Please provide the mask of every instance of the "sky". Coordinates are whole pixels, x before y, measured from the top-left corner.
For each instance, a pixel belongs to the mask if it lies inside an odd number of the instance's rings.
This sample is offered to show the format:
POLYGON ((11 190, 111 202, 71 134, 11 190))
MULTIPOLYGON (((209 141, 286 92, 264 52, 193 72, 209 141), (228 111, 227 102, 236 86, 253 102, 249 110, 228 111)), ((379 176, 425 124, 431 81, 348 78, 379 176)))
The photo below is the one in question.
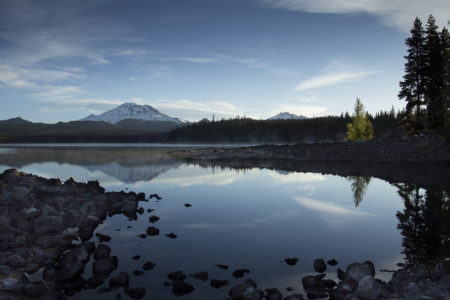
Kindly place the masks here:
POLYGON ((173 0, 0 0, 0 120, 19 117, 35 122, 54 123, 81 119, 92 113, 99 114, 126 102, 150 105, 168 115, 194 121, 204 118, 233 118, 237 116, 265 119, 284 111, 310 117, 352 112, 357 96, 368 111, 373 114, 381 110, 402 109, 405 102, 398 100, 399 82, 403 77, 406 51, 405 41, 417 15, 425 24, 429 14, 433 14, 440 28, 450 19, 450 1, 444 0, 173 0))

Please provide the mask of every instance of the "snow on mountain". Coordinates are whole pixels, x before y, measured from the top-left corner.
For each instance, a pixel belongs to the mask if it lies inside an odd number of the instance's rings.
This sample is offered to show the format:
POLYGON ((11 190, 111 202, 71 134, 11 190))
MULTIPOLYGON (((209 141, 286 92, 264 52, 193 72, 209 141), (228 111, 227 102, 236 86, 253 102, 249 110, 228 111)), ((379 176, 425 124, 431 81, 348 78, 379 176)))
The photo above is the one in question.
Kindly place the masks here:
POLYGON ((87 117, 80 120, 81 121, 102 121, 115 124, 125 119, 134 119, 148 121, 168 121, 173 122, 177 124, 186 124, 178 118, 173 118, 157 110, 151 106, 147 105, 140 105, 132 103, 125 103, 121 105, 100 115, 96 115, 92 114, 87 117))
POLYGON ((281 120, 298 119, 306 119, 308 118, 302 115, 297 115, 286 112, 282 112, 272 117, 267 119, 268 120, 281 120))

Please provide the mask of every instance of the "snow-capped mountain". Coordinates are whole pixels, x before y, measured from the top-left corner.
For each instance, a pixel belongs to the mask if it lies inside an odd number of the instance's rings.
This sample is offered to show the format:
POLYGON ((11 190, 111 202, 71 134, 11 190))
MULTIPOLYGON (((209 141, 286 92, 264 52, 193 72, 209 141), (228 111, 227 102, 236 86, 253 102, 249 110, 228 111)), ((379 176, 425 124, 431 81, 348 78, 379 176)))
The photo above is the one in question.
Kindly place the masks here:
POLYGON ((100 115, 96 115, 92 114, 87 117, 80 120, 81 121, 102 121, 110 123, 115 124, 125 119, 133 119, 147 121, 166 121, 173 122, 177 124, 185 124, 185 121, 178 118, 173 118, 157 110, 151 106, 147 105, 140 105, 132 103, 125 103, 100 115))
POLYGON ((282 112, 272 117, 267 119, 268 120, 280 120, 297 119, 306 119, 308 118, 302 115, 297 115, 286 112, 282 112))

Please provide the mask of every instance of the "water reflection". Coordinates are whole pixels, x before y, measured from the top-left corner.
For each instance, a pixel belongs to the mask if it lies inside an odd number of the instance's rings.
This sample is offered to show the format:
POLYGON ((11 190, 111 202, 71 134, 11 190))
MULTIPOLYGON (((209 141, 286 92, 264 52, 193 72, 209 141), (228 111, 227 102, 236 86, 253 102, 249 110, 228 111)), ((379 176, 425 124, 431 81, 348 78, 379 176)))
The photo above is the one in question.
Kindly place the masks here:
POLYGON ((347 178, 351 183, 351 188, 353 192, 353 195, 355 207, 358 207, 361 202, 371 180, 371 177, 367 176, 348 176, 347 178))
POLYGON ((403 253, 408 264, 433 263, 450 256, 450 210, 449 191, 440 190, 431 188, 423 189, 418 185, 410 183, 395 184, 398 189, 398 193, 404 201, 404 209, 396 214, 399 222, 398 227, 403 237, 402 244, 404 248, 403 253))

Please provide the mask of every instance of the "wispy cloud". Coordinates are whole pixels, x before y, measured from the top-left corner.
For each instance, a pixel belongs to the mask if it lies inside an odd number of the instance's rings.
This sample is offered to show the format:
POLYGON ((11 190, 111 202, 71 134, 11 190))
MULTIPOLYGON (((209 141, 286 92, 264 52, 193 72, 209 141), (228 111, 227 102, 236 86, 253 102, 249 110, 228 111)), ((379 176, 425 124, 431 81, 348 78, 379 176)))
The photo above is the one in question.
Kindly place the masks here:
POLYGON ((218 59, 206 57, 179 57, 181 58, 177 58, 177 60, 194 63, 201 64, 209 64, 218 62, 218 59))
POLYGON ((154 102, 153 101, 153 105, 158 108, 167 109, 190 110, 203 112, 221 114, 219 115, 235 116, 243 112, 239 109, 233 104, 228 102, 222 101, 203 102, 187 100, 188 99, 170 100, 162 99, 154 102))
POLYGON ((340 206, 332 202, 315 200, 315 199, 297 196, 293 198, 296 202, 305 207, 319 212, 333 215, 348 216, 374 216, 371 214, 356 208, 349 208, 340 206))
POLYGON ((286 76, 288 77, 293 76, 297 76, 300 74, 296 71, 288 68, 276 67, 264 62, 261 62, 260 60, 253 58, 250 58, 246 59, 237 59, 236 61, 239 63, 247 65, 252 68, 257 69, 264 70, 269 72, 276 76, 286 76))
POLYGON ((447 0, 434 0, 422 1, 400 0, 394 1, 390 0, 316 0, 312 1, 308 0, 259 0, 264 4, 272 7, 297 11, 303 12, 322 13, 344 14, 359 13, 365 13, 377 17, 382 23, 399 29, 403 31, 408 31, 411 27, 415 17, 418 16, 425 20, 429 14, 433 14, 441 25, 445 25, 450 15, 450 6, 447 0))
POLYGON ((299 84, 292 90, 297 91, 304 91, 316 88, 335 85, 348 82, 352 82, 357 81, 363 78, 380 72, 378 71, 344 71, 340 72, 332 72, 334 73, 320 75, 303 81, 299 84))

